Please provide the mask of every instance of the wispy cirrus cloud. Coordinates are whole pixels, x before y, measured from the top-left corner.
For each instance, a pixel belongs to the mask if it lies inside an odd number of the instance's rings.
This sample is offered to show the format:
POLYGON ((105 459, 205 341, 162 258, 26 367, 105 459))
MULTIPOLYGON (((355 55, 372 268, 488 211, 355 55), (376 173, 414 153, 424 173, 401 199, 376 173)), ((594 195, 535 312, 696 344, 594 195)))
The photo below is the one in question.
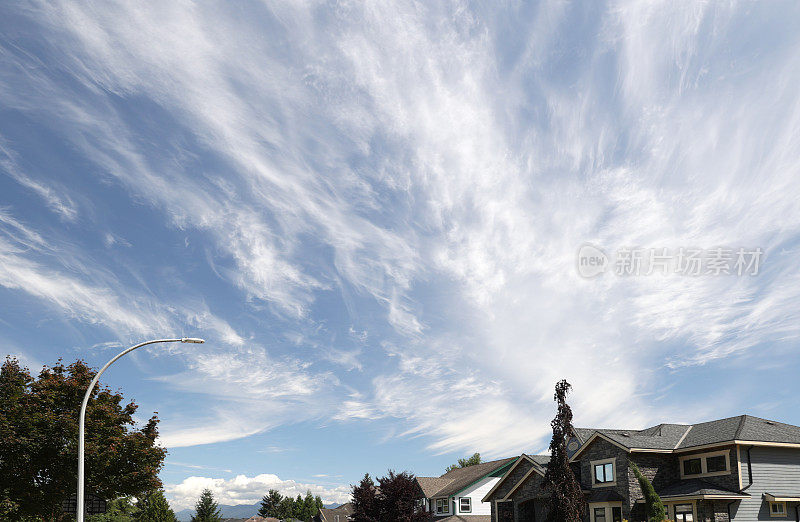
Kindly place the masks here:
MULTIPOLYGON (((291 420, 285 405, 303 405, 306 418, 395 419, 405 436, 419 436, 433 452, 473 450, 496 455, 544 447, 554 381, 566 377, 575 386, 574 403, 581 424, 640 425, 682 415, 664 378, 754 352, 784 349, 798 337, 798 271, 792 255, 800 238, 798 113, 797 8, 769 4, 755 5, 760 25, 739 5, 612 2, 588 6, 559 3, 478 5, 458 1, 440 4, 258 5, 247 7, 245 17, 221 7, 186 3, 140 6, 49 2, 23 11, 57 61, 48 68, 24 68, 28 57, 6 44, 0 89, 9 108, 51 122, 88 164, 164 218, 166 229, 194 234, 217 277, 239 291, 247 313, 262 320, 252 334, 239 332, 197 300, 180 308, 178 323, 212 328, 227 345, 224 353, 192 355, 186 372, 169 381, 181 391, 214 395, 213 422, 175 423, 163 434, 170 445, 199 444, 245 437, 291 420), (763 273, 753 278, 661 277, 582 279, 575 272, 575 250, 586 241, 604 247, 759 246, 767 253, 763 273), (352 330, 354 322, 371 332, 356 349, 332 348, 317 340, 299 342, 316 348, 287 356, 273 330, 352 330)), ((693 409, 698 418, 733 404, 709 396, 693 409)), ((29 254, 17 252, 8 266, 33 266, 29 254)), ((8 287, 25 274, 19 267, 6 278, 8 287)), ((119 318, 83 316, 79 320, 113 322, 119 318)), ((63 308, 82 310, 80 298, 63 308)))

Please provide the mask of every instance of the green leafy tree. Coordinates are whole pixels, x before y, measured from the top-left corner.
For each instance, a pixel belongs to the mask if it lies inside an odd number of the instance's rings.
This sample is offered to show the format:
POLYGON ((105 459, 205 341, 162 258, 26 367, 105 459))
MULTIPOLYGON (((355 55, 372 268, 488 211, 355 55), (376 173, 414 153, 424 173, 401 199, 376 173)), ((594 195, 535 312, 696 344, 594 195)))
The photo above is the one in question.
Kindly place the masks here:
POLYGON ((358 485, 353 486, 352 493, 353 514, 351 519, 355 522, 379 522, 380 510, 377 497, 377 492, 374 482, 367 472, 358 485))
POLYGON ((123 497, 113 500, 107 503, 107 508, 106 513, 88 516, 87 519, 88 522, 132 522, 138 519, 140 511, 133 501, 130 497, 123 497))
MULTIPOLYGON (((22 520, 26 518, 39 518, 49 521, 59 521, 69 519, 61 510, 61 503, 76 491, 77 481, 76 475, 78 420, 83 395, 96 372, 80 360, 66 367, 60 361, 51 368, 45 367, 36 378, 15 359, 8 357, 0 369, 0 498, 0 514, 4 520, 22 520)), ((86 491, 105 499, 143 495, 162 486, 158 476, 167 450, 156 445, 158 419, 154 415, 141 429, 137 428, 133 419, 138 406, 132 402, 125 404, 123 396, 101 385, 95 388, 88 403, 86 423, 86 491)))
POLYGON ((221 513, 218 504, 214 499, 213 494, 209 489, 204 489, 201 495, 195 506, 195 515, 191 517, 191 522, 217 522, 221 521, 221 513))
POLYGON ((164 495, 163 490, 156 490, 145 497, 136 505, 141 510, 136 520, 144 522, 178 522, 175 515, 164 495))
POLYGON ((315 502, 315 506, 317 510, 317 514, 324 506, 322 498, 318 495, 317 495, 314 500, 315 502))
POLYGON ((480 454, 476 452, 471 456, 466 458, 462 458, 458 459, 457 464, 450 465, 446 468, 446 472, 449 472, 453 470, 463 468, 482 463, 481 459, 480 454))
POLYGON ((644 497, 646 517, 649 522, 660 522, 666 520, 666 514, 664 506, 660 498, 656 492, 652 484, 642 473, 635 463, 631 460, 630 465, 632 470, 638 481, 644 497))
POLYGON ((280 507, 283 497, 276 489, 270 489, 267 494, 262 498, 260 507, 258 513, 259 516, 264 517, 278 517, 280 513, 280 507))
POLYGON ((558 406, 557 413, 551 424, 553 434, 550 444, 551 456, 543 480, 543 485, 550 490, 548 521, 559 522, 581 522, 585 510, 585 500, 576 476, 570 465, 566 447, 567 440, 574 435, 574 428, 572 424, 572 411, 566 401, 566 397, 572 387, 565 379, 556 384, 554 398, 558 406))

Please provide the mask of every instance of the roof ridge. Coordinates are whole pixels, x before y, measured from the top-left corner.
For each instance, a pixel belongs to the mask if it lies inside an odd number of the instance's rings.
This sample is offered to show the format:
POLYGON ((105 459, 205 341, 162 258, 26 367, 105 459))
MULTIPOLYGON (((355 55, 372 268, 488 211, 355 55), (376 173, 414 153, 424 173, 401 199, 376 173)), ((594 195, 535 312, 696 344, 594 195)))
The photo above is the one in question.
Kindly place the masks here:
POLYGON ((687 429, 674 447, 673 449, 677 449, 681 444, 684 440, 693 427, 693 425, 689 425, 687 429))
POLYGON ((746 420, 747 416, 747 414, 745 414, 740 416, 739 425, 738 423, 737 429, 734 435, 734 440, 738 440, 743 428, 745 420, 746 420))

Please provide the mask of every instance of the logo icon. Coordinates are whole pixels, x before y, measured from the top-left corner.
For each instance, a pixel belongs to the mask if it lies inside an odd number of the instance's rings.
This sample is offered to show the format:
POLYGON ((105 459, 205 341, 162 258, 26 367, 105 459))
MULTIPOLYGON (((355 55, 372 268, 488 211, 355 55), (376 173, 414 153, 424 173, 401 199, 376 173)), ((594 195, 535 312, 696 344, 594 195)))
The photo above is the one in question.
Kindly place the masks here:
POLYGON ((580 276, 587 278, 591 278, 603 273, 609 268, 609 261, 607 255, 599 248, 589 244, 585 244, 578 250, 577 261, 577 269, 580 276))

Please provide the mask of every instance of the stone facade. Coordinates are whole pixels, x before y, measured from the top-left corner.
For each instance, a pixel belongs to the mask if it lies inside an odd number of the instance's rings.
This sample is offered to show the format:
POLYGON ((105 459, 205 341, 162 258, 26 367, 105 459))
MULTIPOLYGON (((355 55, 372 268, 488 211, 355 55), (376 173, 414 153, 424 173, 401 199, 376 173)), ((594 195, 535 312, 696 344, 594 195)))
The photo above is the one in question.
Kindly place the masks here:
MULTIPOLYGON (((589 499, 610 496, 622 499, 622 519, 635 522, 645 519, 643 496, 640 486, 629 464, 633 461, 653 485, 658 490, 681 481, 680 458, 711 451, 728 450, 730 474, 700 478, 705 482, 733 491, 739 491, 739 474, 736 447, 732 446, 682 453, 628 452, 616 445, 598 437, 580 455, 576 469, 583 489, 589 491, 589 499), (615 484, 600 486, 593 484, 593 473, 592 462, 614 459, 615 484)), ((547 503, 548 492, 542 487, 542 476, 534 471, 513 493, 502 507, 508 520, 516 522, 528 520, 542 520, 547 503)), ((697 500, 696 505, 697 522, 729 522, 728 501, 697 500)), ((497 500, 504 498, 513 487, 519 483, 532 467, 529 461, 522 461, 508 477, 505 477, 490 499, 497 500)), ((501 520, 494 501, 492 507, 492 521, 501 520)))

